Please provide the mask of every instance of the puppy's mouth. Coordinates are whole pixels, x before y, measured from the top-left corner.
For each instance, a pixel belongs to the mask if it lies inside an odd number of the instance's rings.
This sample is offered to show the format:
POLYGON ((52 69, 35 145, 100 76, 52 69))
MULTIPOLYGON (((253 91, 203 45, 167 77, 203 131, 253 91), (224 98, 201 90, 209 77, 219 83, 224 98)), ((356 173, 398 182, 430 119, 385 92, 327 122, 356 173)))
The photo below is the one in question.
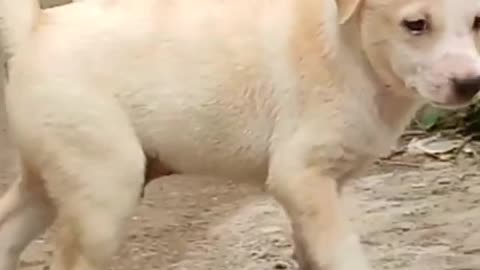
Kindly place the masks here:
POLYGON ((454 110, 463 108, 468 106, 472 104, 473 102, 473 100, 469 100, 467 101, 463 101, 447 102, 443 102, 429 101, 430 104, 435 107, 443 109, 454 110))
POLYGON ((472 104, 477 99, 475 96, 471 97, 467 97, 451 94, 450 96, 442 98, 436 98, 429 95, 425 95, 420 92, 417 87, 411 86, 413 87, 408 87, 411 91, 415 92, 415 95, 422 99, 427 103, 433 106, 438 108, 451 110, 460 109, 468 106, 472 104))
POLYGON ((430 102, 430 104, 434 107, 444 109, 453 110, 458 109, 464 107, 464 105, 449 104, 445 103, 434 102, 430 102))

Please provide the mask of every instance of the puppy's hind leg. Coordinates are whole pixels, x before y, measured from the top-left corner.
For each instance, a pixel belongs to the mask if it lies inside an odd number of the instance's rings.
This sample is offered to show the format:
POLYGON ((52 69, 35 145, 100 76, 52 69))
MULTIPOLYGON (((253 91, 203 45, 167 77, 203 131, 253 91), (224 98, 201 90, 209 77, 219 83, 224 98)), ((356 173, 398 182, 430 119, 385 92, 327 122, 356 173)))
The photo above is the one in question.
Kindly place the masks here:
POLYGON ((136 136, 123 112, 110 108, 103 102, 102 107, 95 111, 95 117, 90 118, 88 114, 78 110, 79 117, 88 119, 75 124, 78 128, 58 131, 52 128, 46 131, 46 145, 50 151, 45 152, 41 169, 46 180, 48 192, 57 207, 60 230, 57 240, 51 270, 106 270, 112 259, 123 241, 127 225, 139 201, 144 181, 146 159, 142 148, 136 136), (112 110, 97 114, 96 112, 107 109, 112 110))
MULTIPOLYGON (((105 270, 122 242, 127 223, 139 201, 145 175, 145 154, 129 116, 116 98, 101 90, 92 90, 80 81, 71 80, 72 87, 57 91, 60 86, 47 84, 43 87, 28 87, 29 95, 24 95, 22 91, 10 91, 8 97, 10 126, 22 156, 27 164, 41 175, 47 191, 57 211, 60 228, 65 232, 54 251, 53 270, 105 270), (31 114, 31 108, 23 104, 33 104, 36 114, 31 114)), ((57 82, 49 77, 46 82, 57 82)))
POLYGON ((100 160, 96 157, 87 155, 67 157, 63 160, 66 171, 72 172, 67 175, 59 172, 49 178, 49 183, 53 185, 64 185, 51 193, 58 206, 60 231, 57 239, 54 259, 52 269, 57 270, 106 270, 108 265, 120 246, 125 235, 126 226, 139 200, 143 184, 145 162, 143 153, 139 147, 137 151, 122 151, 123 146, 120 141, 119 146, 111 144, 120 150, 102 155, 105 160, 100 160))
POLYGON ((55 210, 47 197, 42 180, 25 170, 24 168, 18 180, 16 180, 0 200, 0 270, 12 270, 16 269, 20 254, 32 240, 45 230, 52 222, 55 216, 55 210))

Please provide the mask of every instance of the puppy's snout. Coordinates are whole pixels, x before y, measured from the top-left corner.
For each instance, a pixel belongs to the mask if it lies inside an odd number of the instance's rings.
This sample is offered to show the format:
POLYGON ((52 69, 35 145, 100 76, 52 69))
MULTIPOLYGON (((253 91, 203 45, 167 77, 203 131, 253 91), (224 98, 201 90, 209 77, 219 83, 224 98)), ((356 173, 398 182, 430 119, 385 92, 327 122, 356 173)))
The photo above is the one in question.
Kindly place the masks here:
POLYGON ((480 88, 480 76, 476 76, 478 77, 474 77, 462 79, 457 79, 459 78, 452 79, 453 87, 456 95, 461 98, 464 99, 471 99, 479 92, 480 88))

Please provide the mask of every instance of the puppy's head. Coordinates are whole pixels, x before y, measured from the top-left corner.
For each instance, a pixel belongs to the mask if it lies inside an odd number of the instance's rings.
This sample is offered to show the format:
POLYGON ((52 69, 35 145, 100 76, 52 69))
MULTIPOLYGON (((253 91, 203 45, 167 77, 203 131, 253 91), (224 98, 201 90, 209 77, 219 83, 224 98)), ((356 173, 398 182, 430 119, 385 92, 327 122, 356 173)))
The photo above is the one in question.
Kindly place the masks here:
POLYGON ((402 94, 420 97, 435 105, 445 107, 459 107, 468 104, 474 97, 480 89, 480 1, 476 0, 337 0, 341 22, 347 21, 354 8, 359 13, 360 33, 363 50, 367 56, 373 69, 385 84, 397 89, 403 89, 402 94))

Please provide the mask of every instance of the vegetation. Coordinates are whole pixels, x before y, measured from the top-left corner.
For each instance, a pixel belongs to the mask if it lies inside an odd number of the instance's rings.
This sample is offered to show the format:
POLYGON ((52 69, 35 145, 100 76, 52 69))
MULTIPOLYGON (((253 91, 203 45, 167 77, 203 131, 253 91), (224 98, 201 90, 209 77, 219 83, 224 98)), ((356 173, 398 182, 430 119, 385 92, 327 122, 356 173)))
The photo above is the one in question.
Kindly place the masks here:
POLYGON ((420 110, 411 125, 411 129, 419 129, 428 132, 446 132, 468 136, 472 137, 474 139, 480 139, 480 100, 461 110, 449 110, 437 108, 431 106, 427 106, 420 110))

